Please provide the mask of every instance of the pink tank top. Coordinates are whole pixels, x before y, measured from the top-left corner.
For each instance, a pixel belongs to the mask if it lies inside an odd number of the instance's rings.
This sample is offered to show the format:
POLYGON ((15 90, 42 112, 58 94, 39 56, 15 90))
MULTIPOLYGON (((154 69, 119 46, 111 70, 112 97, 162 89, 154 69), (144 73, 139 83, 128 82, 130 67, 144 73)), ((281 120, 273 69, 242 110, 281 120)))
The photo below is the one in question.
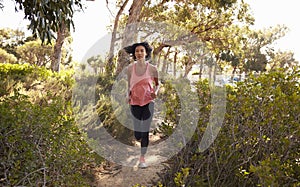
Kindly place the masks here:
POLYGON ((139 77, 136 73, 136 63, 133 64, 133 67, 130 80, 130 100, 129 104, 132 105, 136 105, 143 106, 153 101, 153 99, 150 94, 154 92, 153 84, 153 80, 154 81, 150 74, 149 70, 149 66, 148 61, 146 65, 146 70, 144 74, 140 76, 139 77))

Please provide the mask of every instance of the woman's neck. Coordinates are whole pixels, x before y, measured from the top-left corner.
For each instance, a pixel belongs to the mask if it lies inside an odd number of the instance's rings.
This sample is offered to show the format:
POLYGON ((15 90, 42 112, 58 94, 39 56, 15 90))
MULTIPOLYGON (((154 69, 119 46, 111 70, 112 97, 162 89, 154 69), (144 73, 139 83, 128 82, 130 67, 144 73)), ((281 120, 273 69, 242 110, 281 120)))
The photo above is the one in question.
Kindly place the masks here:
POLYGON ((144 59, 141 59, 137 60, 137 63, 141 65, 142 65, 146 64, 146 60, 144 59))

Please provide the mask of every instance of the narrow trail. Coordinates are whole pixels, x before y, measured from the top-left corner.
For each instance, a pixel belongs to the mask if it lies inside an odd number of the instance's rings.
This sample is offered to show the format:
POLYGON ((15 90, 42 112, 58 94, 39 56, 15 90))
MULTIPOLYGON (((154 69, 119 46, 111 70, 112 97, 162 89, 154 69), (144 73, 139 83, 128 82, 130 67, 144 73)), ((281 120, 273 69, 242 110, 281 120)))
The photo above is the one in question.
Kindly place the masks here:
MULTIPOLYGON (((100 168, 95 169, 95 180, 92 186, 97 187, 130 187, 134 186, 138 184, 141 186, 150 187, 155 185, 159 180, 159 174, 163 172, 167 163, 158 163, 157 160, 167 160, 167 158, 160 154, 160 150, 155 150, 155 154, 146 155, 146 161, 150 165, 144 169, 138 168, 138 157, 136 160, 136 165, 133 167, 124 166, 118 165, 111 163, 106 167, 104 166, 100 168)), ((158 143, 163 140, 157 135, 150 134, 150 145, 158 143)), ((138 144, 135 146, 139 146, 138 144)))

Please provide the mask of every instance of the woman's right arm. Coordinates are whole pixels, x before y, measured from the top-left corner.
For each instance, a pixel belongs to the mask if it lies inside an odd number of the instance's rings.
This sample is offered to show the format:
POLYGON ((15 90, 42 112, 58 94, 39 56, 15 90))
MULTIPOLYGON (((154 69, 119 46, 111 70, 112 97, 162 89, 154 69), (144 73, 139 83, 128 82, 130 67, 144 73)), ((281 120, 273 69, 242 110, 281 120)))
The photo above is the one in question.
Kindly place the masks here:
POLYGON ((131 101, 130 100, 130 82, 132 69, 132 65, 129 65, 127 69, 127 79, 128 87, 126 97, 127 102, 131 101))

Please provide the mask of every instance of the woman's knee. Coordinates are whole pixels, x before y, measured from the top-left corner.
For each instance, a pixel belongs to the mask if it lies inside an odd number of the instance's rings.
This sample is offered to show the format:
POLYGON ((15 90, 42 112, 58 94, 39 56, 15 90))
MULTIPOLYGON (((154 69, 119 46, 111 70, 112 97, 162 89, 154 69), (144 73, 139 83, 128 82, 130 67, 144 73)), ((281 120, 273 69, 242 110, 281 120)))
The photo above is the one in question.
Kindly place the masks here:
POLYGON ((142 137, 141 132, 137 131, 136 132, 135 130, 134 135, 136 139, 136 140, 140 140, 142 137))
POLYGON ((145 139, 149 139, 149 132, 141 132, 141 138, 145 139))

